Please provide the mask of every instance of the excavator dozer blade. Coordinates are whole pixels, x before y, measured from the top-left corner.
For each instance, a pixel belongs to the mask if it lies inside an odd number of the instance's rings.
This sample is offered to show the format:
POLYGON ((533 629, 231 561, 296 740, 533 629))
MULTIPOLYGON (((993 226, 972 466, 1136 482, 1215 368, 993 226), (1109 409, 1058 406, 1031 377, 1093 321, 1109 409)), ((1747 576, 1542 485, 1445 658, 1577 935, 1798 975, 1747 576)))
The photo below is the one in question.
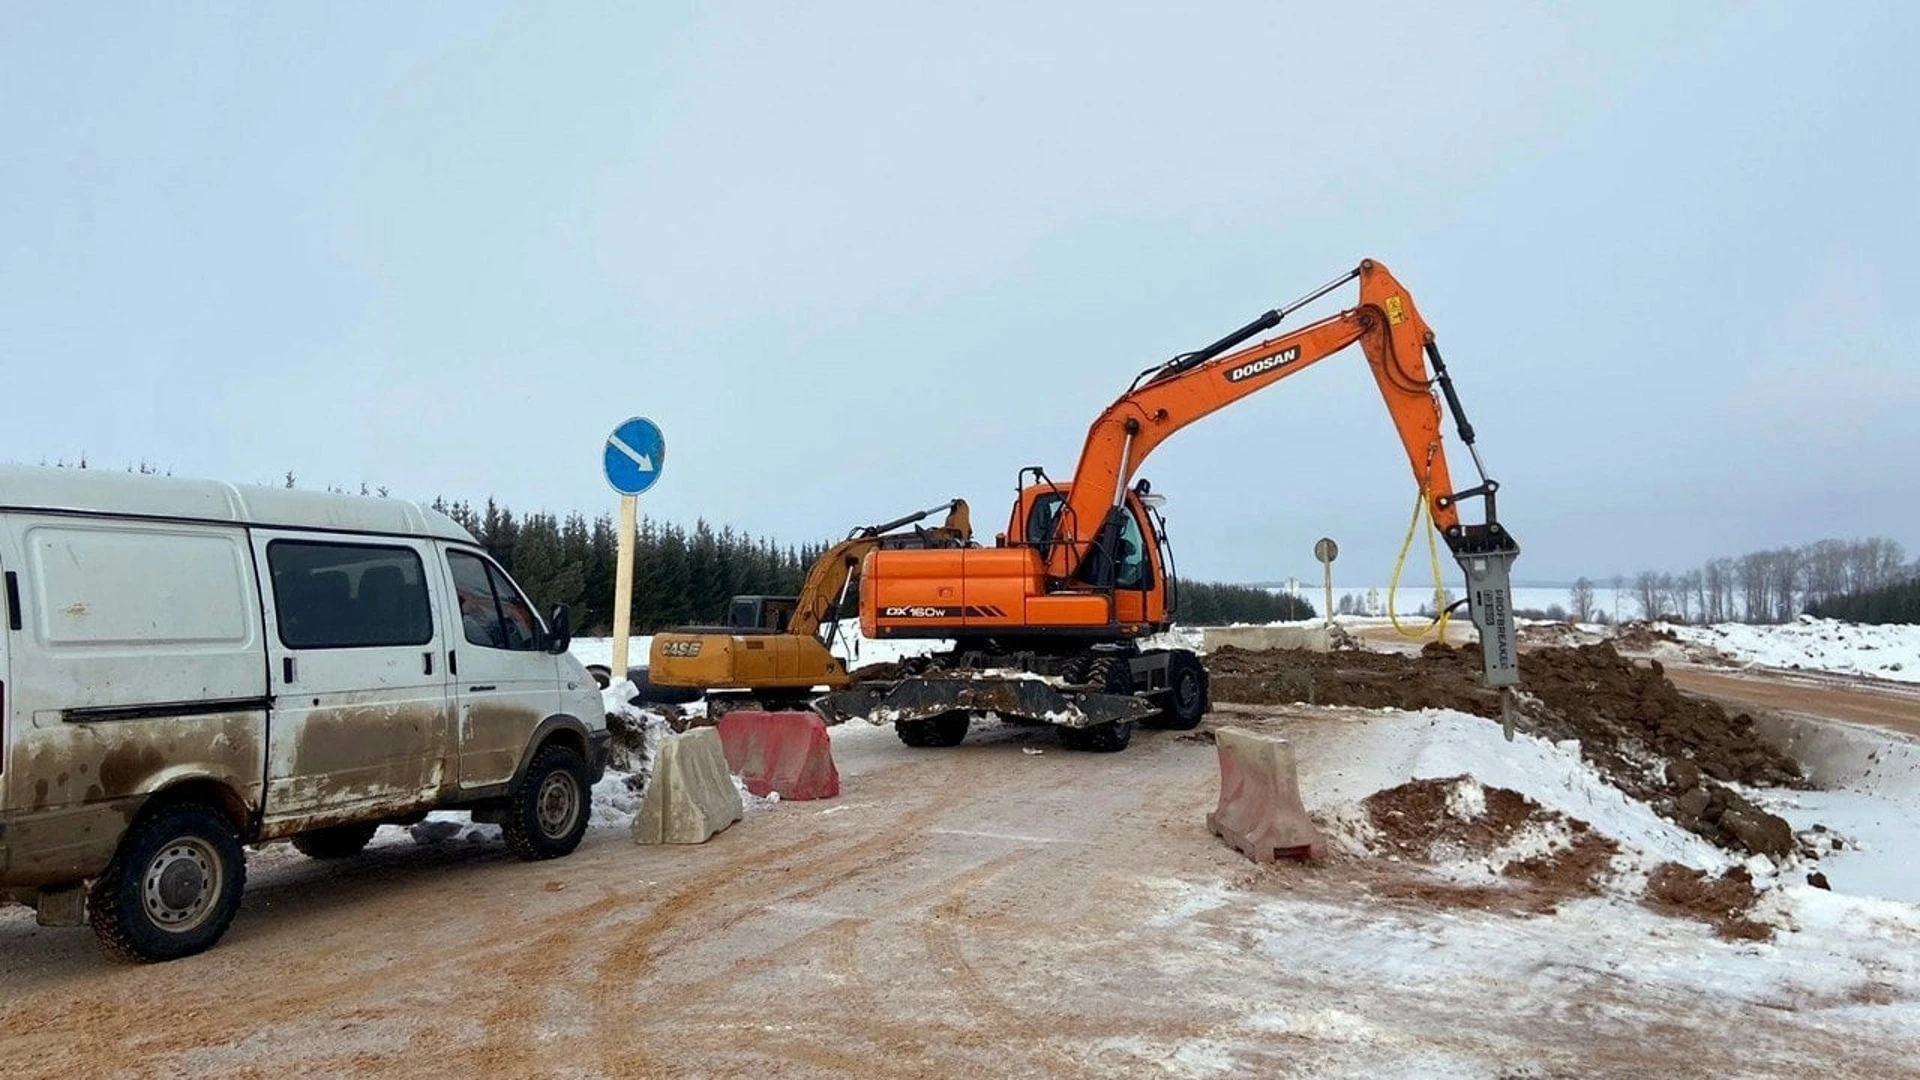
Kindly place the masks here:
POLYGON ((1059 686, 1039 678, 982 674, 978 675, 926 675, 897 680, 865 683, 818 698, 814 705, 831 724, 858 718, 877 724, 926 719, 952 713, 994 713, 1002 716, 1077 728, 1145 718, 1158 711, 1155 705, 1135 696, 1087 692, 1059 686))

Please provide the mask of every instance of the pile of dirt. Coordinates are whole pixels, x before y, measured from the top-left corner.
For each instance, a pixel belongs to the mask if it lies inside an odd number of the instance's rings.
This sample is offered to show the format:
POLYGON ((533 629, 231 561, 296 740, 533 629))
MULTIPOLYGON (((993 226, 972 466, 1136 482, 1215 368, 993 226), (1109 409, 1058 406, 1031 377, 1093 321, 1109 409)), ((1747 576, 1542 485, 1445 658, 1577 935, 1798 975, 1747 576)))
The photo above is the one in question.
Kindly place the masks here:
MULTIPOLYGON (((1554 740, 1577 739, 1584 757, 1614 784, 1691 831, 1727 849, 1784 857, 1794 850, 1794 836, 1785 821, 1753 804, 1728 785, 1799 786, 1803 782, 1797 763, 1758 737, 1749 714, 1730 714, 1715 702, 1684 695, 1667 679, 1659 662, 1639 667, 1605 642, 1577 647, 1542 647, 1521 658, 1522 684, 1517 700, 1521 729, 1554 740)), ((1503 712, 1499 693, 1482 685, 1478 645, 1451 647, 1431 642, 1417 657, 1399 653, 1217 650, 1208 657, 1215 700, 1248 703, 1296 703, 1406 709, 1444 708, 1495 719, 1503 712)))
POLYGON ((1714 927, 1721 937, 1730 940, 1770 940, 1772 928, 1750 919, 1751 909, 1758 895, 1750 876, 1743 867, 1734 867, 1718 878, 1710 878, 1702 871, 1669 862, 1656 867, 1650 876, 1642 903, 1649 908, 1665 914, 1698 919, 1714 927))
POLYGON ((1636 653, 1650 652, 1663 645, 1681 645, 1679 637, 1669 628, 1658 624, 1642 621, 1626 622, 1617 627, 1613 636, 1615 647, 1636 653))
POLYGON ((1620 852, 1616 843, 1580 821, 1543 807, 1512 789, 1483 786, 1464 776, 1444 779, 1419 779, 1372 794, 1361 803, 1373 832, 1367 843, 1371 851, 1416 864, 1483 864, 1494 867, 1507 884, 1423 883, 1417 897, 1488 909, 1550 912, 1561 900, 1599 894, 1612 858, 1620 852))

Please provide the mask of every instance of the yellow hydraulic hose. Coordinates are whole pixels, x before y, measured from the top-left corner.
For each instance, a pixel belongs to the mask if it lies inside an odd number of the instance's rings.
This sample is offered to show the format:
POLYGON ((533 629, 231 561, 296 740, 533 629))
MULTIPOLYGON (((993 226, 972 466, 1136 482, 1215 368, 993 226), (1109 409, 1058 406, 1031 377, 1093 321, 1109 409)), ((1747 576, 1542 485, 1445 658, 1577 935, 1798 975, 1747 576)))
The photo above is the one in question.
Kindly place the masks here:
POLYGON ((1431 518, 1429 487, 1424 481, 1418 491, 1416 503, 1406 536, 1392 572, 1387 603, 1389 618, 1395 630, 1405 637, 1419 639, 1437 631, 1438 640, 1445 643, 1447 627, 1450 620, 1449 606, 1444 603, 1444 587, 1431 518), (1408 631, 1397 619, 1395 600, 1397 585, 1416 533, 1424 519, 1429 526, 1426 530, 1434 583, 1435 604, 1438 614, 1429 625, 1416 631, 1408 631))

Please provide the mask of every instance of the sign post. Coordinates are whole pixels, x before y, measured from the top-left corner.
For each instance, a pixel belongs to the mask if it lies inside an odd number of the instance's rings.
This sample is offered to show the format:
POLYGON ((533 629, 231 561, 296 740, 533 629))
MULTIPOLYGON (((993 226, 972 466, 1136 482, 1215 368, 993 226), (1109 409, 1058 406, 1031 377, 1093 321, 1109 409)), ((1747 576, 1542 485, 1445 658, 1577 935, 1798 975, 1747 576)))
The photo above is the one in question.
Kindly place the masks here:
POLYGON ((1315 542, 1314 551, 1316 559, 1322 563, 1325 594, 1325 623, 1330 628, 1333 624, 1334 611, 1331 590, 1331 566, 1338 553, 1337 543, 1330 538, 1324 537, 1315 542))
POLYGON ((664 437, 658 426, 646 418, 634 417, 619 425, 608 437, 603 455, 603 468, 609 484, 621 497, 616 569, 611 666, 613 680, 628 677, 634 550, 637 527, 637 497, 654 486, 664 465, 665 451, 664 437))

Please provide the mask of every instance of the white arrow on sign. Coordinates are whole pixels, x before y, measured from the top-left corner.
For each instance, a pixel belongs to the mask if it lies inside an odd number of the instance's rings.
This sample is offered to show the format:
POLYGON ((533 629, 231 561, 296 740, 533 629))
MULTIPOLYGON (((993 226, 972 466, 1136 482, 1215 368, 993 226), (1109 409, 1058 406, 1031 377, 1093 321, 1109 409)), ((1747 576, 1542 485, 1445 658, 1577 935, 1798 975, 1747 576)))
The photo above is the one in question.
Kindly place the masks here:
POLYGON ((633 449, 617 436, 613 435, 609 439, 612 445, 634 461, 641 472, 654 472, 654 466, 649 456, 633 449))

